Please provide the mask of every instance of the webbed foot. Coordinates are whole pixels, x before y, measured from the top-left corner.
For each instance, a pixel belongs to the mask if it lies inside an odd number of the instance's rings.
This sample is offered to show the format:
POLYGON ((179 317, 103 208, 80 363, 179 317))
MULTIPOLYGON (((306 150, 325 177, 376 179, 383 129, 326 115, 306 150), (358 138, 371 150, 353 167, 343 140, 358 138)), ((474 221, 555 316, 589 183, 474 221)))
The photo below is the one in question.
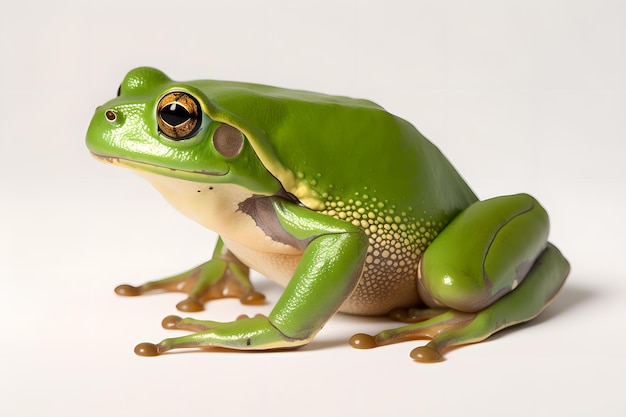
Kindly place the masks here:
POLYGON ((177 309, 184 312, 195 312, 204 310, 204 304, 210 300, 229 297, 238 298, 242 304, 260 304, 265 300, 265 296, 254 289, 249 279, 249 268, 242 263, 224 247, 220 240, 217 245, 212 259, 207 262, 181 274, 156 281, 149 282, 137 287, 125 284, 114 288, 117 294, 123 296, 137 296, 149 293, 162 292, 180 292, 188 294, 187 298, 176 305, 177 309))
POLYGON ((383 331, 373 336, 365 334, 357 334, 351 337, 349 342, 354 348, 363 349, 369 349, 394 343, 422 339, 433 339, 427 345, 414 349, 410 355, 415 361, 426 363, 438 362, 443 360, 442 352, 455 339, 449 339, 445 335, 452 335, 455 330, 466 328, 475 318, 477 314, 449 311, 432 316, 436 310, 425 310, 424 315, 417 315, 422 319, 426 316, 431 318, 416 323, 389 330, 383 331))
POLYGON ((280 348, 284 349, 297 347, 308 343, 309 339, 295 339, 285 336, 266 316, 258 315, 252 318, 241 316, 233 322, 218 322, 168 316, 162 322, 163 327, 167 329, 186 330, 195 332, 189 335, 165 339, 156 344, 145 342, 137 345, 133 351, 140 356, 157 356, 173 349, 186 348, 223 348, 237 350, 260 350, 280 348))

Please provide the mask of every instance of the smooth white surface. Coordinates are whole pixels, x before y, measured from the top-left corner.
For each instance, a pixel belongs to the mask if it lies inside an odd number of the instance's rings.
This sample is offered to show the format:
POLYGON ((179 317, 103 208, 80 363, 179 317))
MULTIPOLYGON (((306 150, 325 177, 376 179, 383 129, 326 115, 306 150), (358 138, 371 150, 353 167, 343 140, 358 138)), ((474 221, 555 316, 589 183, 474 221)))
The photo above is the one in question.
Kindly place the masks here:
MULTIPOLYGON (((626 5, 619 1, 355 1, 126 1, 85 2, 62 0, 55 2, 14 2, 0 13, 0 121, 2 140, 0 227, 0 416, 20 416, 243 415, 408 416, 623 416, 624 345, 625 289, 623 268, 626 201, 626 5), (126 71, 138 65, 155 65, 177 79, 209 78, 243 80, 369 98, 409 120, 442 149, 481 197, 524 191, 534 194, 547 207, 552 219, 552 239, 570 259, 574 270, 558 299, 537 321, 493 337, 489 342, 453 350, 440 365, 420 365, 407 358, 416 341, 368 351, 353 350, 345 341, 355 332, 375 332, 394 324, 384 320, 337 316, 308 347, 294 352, 252 354, 230 353, 189 353, 142 359, 131 352, 137 341, 156 341, 172 334, 160 328, 160 318, 173 313, 178 294, 128 299, 115 296, 112 290, 117 283, 139 283, 187 268, 209 257, 214 236, 176 213, 147 184, 129 172, 94 162, 84 148, 84 135, 94 108, 112 97, 126 71)), ((267 312, 271 306, 245 307, 229 300, 216 302, 195 317, 229 321, 241 313, 267 312)), ((275 302, 281 289, 257 276, 257 286, 275 302)))

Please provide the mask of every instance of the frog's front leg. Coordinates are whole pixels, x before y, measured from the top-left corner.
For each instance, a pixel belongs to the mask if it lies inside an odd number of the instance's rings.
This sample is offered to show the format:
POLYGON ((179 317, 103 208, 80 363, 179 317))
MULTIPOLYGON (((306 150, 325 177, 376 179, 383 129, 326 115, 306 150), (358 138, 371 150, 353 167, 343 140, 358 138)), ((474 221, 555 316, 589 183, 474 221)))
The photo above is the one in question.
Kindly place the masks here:
POLYGON ((136 353, 145 356, 154 356, 176 348, 193 348, 219 347, 241 350, 256 350, 297 347, 308 343, 336 312, 358 284, 364 264, 368 243, 367 236, 359 229, 348 223, 318 214, 308 209, 279 200, 273 200, 274 214, 283 232, 288 234, 292 243, 302 245, 304 249, 302 257, 292 277, 280 298, 268 317, 245 318, 232 322, 222 323, 189 319, 168 318, 163 322, 165 328, 199 331, 193 334, 164 340, 157 344, 143 343, 137 346, 136 353))
POLYGON ((249 279, 249 269, 227 249, 220 238, 217 243, 211 259, 203 264, 181 274, 156 281, 149 282, 137 287, 124 284, 116 287, 115 291, 118 295, 127 296, 136 296, 156 292, 178 292, 187 293, 188 297, 176 305, 180 311, 189 312, 203 311, 205 303, 210 300, 228 297, 239 298, 242 304, 259 304, 265 299, 264 295, 255 291, 249 279))
POLYGON ((547 214, 537 201, 527 195, 514 195, 478 202, 469 207, 450 223, 425 252, 420 263, 419 288, 420 297, 432 308, 423 312, 394 312, 397 318, 420 322, 370 336, 361 334, 353 336, 351 343, 354 347, 367 348, 414 339, 433 339, 427 345, 414 349, 410 356, 418 361, 429 362, 443 360, 442 353, 448 347, 481 341, 503 328, 532 319, 540 313, 557 294, 569 272, 569 264, 557 249, 547 242, 548 226, 547 214))

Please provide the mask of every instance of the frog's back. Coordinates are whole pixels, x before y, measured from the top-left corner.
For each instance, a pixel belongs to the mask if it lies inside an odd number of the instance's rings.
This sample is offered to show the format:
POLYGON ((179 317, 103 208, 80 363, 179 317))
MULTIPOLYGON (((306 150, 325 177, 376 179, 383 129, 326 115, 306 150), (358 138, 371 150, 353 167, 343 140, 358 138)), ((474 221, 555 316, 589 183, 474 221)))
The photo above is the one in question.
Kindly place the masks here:
POLYGON ((392 202, 399 208, 434 214, 441 212, 443 218, 465 207, 477 198, 441 152, 408 122, 387 112, 372 101, 252 84, 229 82, 204 81, 199 83, 207 96, 209 114, 217 120, 233 124, 246 134, 266 168, 279 179, 285 188, 312 209, 321 210, 329 198, 347 201, 357 195, 375 197, 378 202, 392 202))

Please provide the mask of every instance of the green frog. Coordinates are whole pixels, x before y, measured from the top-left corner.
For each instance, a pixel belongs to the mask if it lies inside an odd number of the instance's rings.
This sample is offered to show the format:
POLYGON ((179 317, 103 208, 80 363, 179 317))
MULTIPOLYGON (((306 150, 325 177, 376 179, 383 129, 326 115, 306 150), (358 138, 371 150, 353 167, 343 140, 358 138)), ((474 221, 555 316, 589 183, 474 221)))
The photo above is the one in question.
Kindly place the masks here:
POLYGON ((404 325, 374 335, 356 334, 349 340, 353 347, 365 349, 413 339, 431 339, 413 350, 410 357, 419 362, 439 362, 449 347, 482 341, 501 329, 535 318, 554 298, 569 274, 569 263, 548 239, 549 221, 545 209, 532 197, 523 193, 480 201, 442 153, 411 124, 370 101, 247 83, 209 80, 175 82, 158 69, 143 67, 128 72, 116 97, 97 109, 87 132, 87 146, 97 160, 132 169, 147 180, 180 212, 220 235, 211 260, 182 274, 137 286, 123 285, 116 288, 117 294, 132 296, 158 291, 183 291, 187 297, 176 306, 183 312, 201 311, 208 300, 235 296, 247 305, 263 302, 264 296, 254 289, 249 279, 250 268, 283 285, 285 289, 268 316, 242 317, 228 323, 167 316, 163 321, 164 328, 188 330, 192 334, 136 345, 136 354, 153 357, 177 348, 217 347, 241 350, 289 349, 307 345, 336 312, 373 316, 389 314, 404 325))

